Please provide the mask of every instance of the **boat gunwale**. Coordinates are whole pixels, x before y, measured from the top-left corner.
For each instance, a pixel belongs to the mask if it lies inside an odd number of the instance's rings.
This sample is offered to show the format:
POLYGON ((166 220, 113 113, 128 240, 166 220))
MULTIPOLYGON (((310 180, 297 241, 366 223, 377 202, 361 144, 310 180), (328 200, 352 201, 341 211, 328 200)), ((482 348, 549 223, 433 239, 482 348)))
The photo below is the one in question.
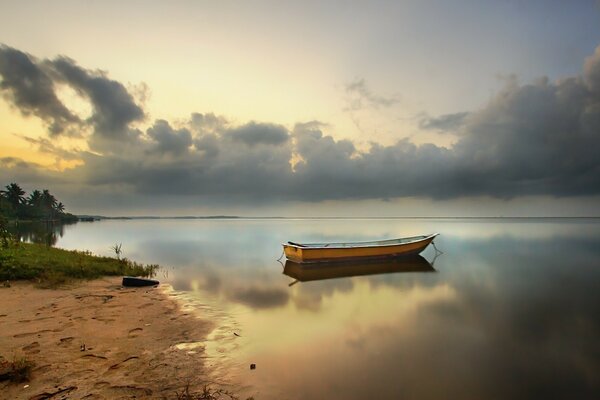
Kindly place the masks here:
MULTIPOLYGON (((364 243, 372 243, 377 241, 350 242, 346 243, 330 243, 331 245, 348 244, 357 246, 346 247, 336 246, 329 246, 325 247, 325 245, 329 245, 329 243, 324 243, 320 244, 314 243, 305 245, 286 243, 282 243, 282 246, 286 247, 293 247, 298 249, 309 250, 334 249, 345 249, 368 248, 374 248, 391 247, 402 246, 423 241, 434 238, 440 234, 438 233, 427 235, 423 235, 411 237, 408 237, 408 239, 416 238, 420 238, 406 242, 391 244, 381 244, 367 245, 364 243), (319 247, 313 246, 315 245, 319 245, 319 247)), ((381 240, 384 241, 397 240, 402 238, 393 239, 381 240)))

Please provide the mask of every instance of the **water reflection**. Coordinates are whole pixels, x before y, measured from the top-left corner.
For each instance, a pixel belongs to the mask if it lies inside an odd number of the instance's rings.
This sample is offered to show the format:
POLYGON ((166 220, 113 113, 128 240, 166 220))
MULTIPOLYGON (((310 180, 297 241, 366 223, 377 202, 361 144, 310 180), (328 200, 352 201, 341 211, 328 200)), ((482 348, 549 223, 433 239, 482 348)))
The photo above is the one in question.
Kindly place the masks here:
POLYGON ((367 261, 363 260, 357 261, 328 263, 326 262, 314 264, 298 263, 287 259, 284 266, 283 274, 295 279, 296 281, 301 282, 358 276, 385 274, 405 272, 435 272, 434 268, 426 259, 419 255, 410 257, 367 261))
MULTIPOLYGON (((309 398, 350 399, 526 398, 597 398, 600 391, 600 259, 600 222, 579 221, 528 222, 445 221, 317 221, 241 221, 118 223, 80 227, 59 240, 59 244, 86 250, 86 243, 101 243, 105 251, 116 241, 124 243, 125 256, 145 262, 158 262, 171 268, 166 280, 178 289, 235 319, 237 336, 226 330, 232 322, 221 323, 219 334, 240 345, 218 361, 229 376, 250 386, 244 398, 252 396, 263 399, 300 399, 309 398), (431 231, 442 232, 436 244, 446 253, 435 261, 435 273, 388 273, 394 268, 382 265, 380 274, 365 273, 366 267, 309 271, 286 265, 284 272, 275 260, 280 253, 279 243, 291 237, 306 241, 325 241, 335 237, 346 241, 408 236, 431 231), (290 278, 311 282, 289 287, 290 278), (247 368, 251 362, 258 366, 253 372, 247 368)), ((429 269, 421 262, 398 269, 429 269)), ((426 250, 424 257, 431 259, 434 251, 426 250)))
POLYGON ((41 244, 49 246, 55 246, 60 238, 65 234, 65 225, 72 225, 73 223, 70 224, 50 222, 21 222, 17 224, 10 224, 8 230, 17 240, 25 242, 41 244))

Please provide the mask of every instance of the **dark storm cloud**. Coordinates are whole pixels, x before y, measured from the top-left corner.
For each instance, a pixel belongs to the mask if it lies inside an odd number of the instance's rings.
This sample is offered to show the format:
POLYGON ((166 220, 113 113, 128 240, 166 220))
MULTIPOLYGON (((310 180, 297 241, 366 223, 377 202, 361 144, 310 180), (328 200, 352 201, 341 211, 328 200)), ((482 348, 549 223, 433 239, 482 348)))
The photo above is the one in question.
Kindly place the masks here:
POLYGON ((163 120, 157 120, 152 127, 147 130, 147 135, 157 143, 156 151, 162 153, 170 153, 178 155, 186 152, 192 144, 192 136, 189 130, 184 128, 177 130, 173 129, 167 121, 163 120))
POLYGON ((106 77, 102 72, 90 71, 80 67, 72 59, 65 57, 59 57, 54 60, 45 62, 49 67, 57 73, 57 79, 62 80, 74 88, 90 100, 94 109, 91 121, 97 134, 111 138, 119 138, 127 134, 129 124, 144 119, 144 112, 135 102, 132 96, 121 83, 106 77))
POLYGON ((436 117, 424 116, 419 122, 419 127, 422 129, 443 131, 444 132, 451 132, 455 131, 463 125, 465 119, 469 114, 466 112, 456 113, 443 115, 436 117))
POLYGON ((86 125, 91 124, 95 134, 102 137, 94 141, 100 149, 105 149, 107 139, 130 140, 138 135, 128 127, 132 122, 141 121, 145 116, 143 109, 136 104, 132 96, 122 83, 110 79, 101 71, 91 71, 78 66, 71 58, 59 57, 53 60, 38 60, 27 54, 4 45, 0 45, 0 88, 7 99, 25 115, 33 114, 45 121, 51 134, 63 133, 70 127, 84 130, 86 125), (88 121, 82 121, 61 102, 56 93, 56 83, 68 85, 89 101, 93 108, 93 113, 88 121))
POLYGON ((62 133, 69 124, 78 122, 78 118, 69 111, 56 96, 53 81, 37 64, 36 60, 28 54, 4 45, 0 45, 0 75, 2 79, 0 87, 4 96, 25 115, 33 115, 37 116, 49 124, 49 131, 54 134, 62 133))
POLYGON ((279 125, 252 122, 230 130, 225 134, 235 141, 239 141, 251 146, 258 144, 277 145, 284 143, 289 139, 289 135, 285 127, 279 125))

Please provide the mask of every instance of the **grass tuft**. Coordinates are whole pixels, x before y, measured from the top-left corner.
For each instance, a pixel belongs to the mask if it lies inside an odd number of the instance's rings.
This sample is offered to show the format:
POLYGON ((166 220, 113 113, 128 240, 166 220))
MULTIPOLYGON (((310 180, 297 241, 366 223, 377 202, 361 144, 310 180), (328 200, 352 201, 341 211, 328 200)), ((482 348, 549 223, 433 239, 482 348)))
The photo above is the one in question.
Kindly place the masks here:
POLYGON ((30 379, 32 369, 35 365, 33 362, 24 357, 14 358, 12 362, 7 361, 0 357, 0 381, 7 380, 11 382, 16 383, 27 381, 30 379))

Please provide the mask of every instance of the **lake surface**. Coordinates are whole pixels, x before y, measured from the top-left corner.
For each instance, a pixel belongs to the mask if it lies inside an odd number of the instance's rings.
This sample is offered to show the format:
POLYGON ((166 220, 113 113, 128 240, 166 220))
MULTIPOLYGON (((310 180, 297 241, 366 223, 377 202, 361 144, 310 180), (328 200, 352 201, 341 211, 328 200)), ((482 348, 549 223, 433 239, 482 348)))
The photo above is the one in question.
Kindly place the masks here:
POLYGON ((600 219, 313 219, 257 220, 231 220, 111 220, 67 226, 56 237, 56 246, 111 256, 113 244, 122 243, 124 257, 146 263, 158 263, 166 267, 157 278, 172 285, 189 309, 217 322, 206 346, 217 382, 242 384, 244 395, 262 399, 431 399, 600 398, 600 219), (301 282, 283 273, 284 267, 275 260, 281 255, 281 242, 370 240, 423 234, 441 232, 435 243, 444 253, 435 259, 435 250, 430 247, 422 254, 425 259, 411 265, 378 265, 377 270, 383 274, 334 278, 341 273, 326 273, 320 277, 329 279, 301 282))

